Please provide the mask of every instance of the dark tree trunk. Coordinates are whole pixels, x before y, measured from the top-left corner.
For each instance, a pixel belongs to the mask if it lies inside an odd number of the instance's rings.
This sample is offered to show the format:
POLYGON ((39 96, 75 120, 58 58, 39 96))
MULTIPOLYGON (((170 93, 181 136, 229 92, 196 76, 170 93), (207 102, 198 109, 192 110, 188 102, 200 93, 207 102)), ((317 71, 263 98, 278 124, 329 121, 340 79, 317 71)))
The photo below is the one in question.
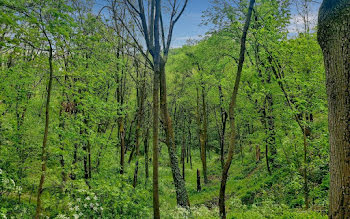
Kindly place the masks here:
POLYGON ((158 159, 159 153, 158 149, 159 119, 159 81, 160 77, 159 73, 159 69, 156 69, 154 73, 153 88, 153 145, 152 149, 153 153, 153 158, 152 162, 153 166, 153 203, 154 217, 155 219, 159 219, 160 217, 159 204, 159 196, 158 167, 158 159))
POLYGON ((119 121, 119 132, 121 149, 120 152, 120 174, 123 174, 124 172, 125 155, 125 136, 124 123, 122 118, 120 118, 119 121))
POLYGON ((186 128, 185 123, 185 119, 186 119, 184 116, 183 120, 184 120, 183 124, 182 137, 182 148, 181 153, 182 169, 182 174, 184 181, 185 179, 185 165, 186 149, 186 143, 185 138, 186 140, 185 134, 185 130, 186 128))
POLYGON ((137 184, 138 171, 138 167, 139 163, 140 162, 136 161, 134 175, 133 183, 133 187, 136 188, 137 184))
MULTIPOLYGON (((206 145, 205 134, 204 125, 201 124, 201 121, 205 120, 205 114, 203 114, 203 112, 206 110, 202 109, 202 113, 200 111, 200 103, 199 90, 197 87, 197 117, 198 133, 200 148, 200 154, 202 165, 204 181, 204 183, 207 183, 208 182, 207 178, 207 174, 206 155, 206 145)), ((205 108, 203 103, 203 105, 202 108, 205 108)), ((201 99, 204 100, 204 99, 205 98, 201 99)))
POLYGON ((148 140, 149 136, 149 132, 148 127, 147 129, 144 140, 145 160, 145 175, 146 181, 148 180, 149 176, 149 149, 148 140))
MULTIPOLYGON (((40 218, 41 210, 41 196, 43 191, 43 187, 45 179, 47 162, 47 142, 48 138, 50 107, 51 93, 52 89, 53 75, 53 49, 51 43, 52 42, 49 42, 50 46, 49 53, 49 77, 48 81, 47 94, 45 110, 45 124, 43 142, 42 146, 41 161, 41 175, 38 189, 37 198, 37 204, 36 208, 35 219, 39 219, 40 218)), ((45 31, 44 34, 46 35, 45 31)))
POLYGON ((207 153, 208 149, 207 144, 207 114, 205 96, 205 89, 203 84, 202 86, 202 113, 203 121, 202 136, 203 140, 202 138, 201 145, 202 145, 201 156, 203 164, 203 169, 204 183, 206 184, 208 183, 207 170, 207 153))
POLYGON ((328 98, 329 122, 330 160, 330 175, 329 218, 350 218, 350 124, 350 32, 350 4, 349 0, 324 0, 319 11, 318 40, 323 51, 326 74, 326 82, 328 98))
MULTIPOLYGON (((61 173, 62 181, 62 191, 64 191, 64 189, 67 179, 67 175, 65 169, 65 162, 63 152, 64 154, 64 148, 63 137, 61 133, 61 131, 59 135, 60 143, 60 164, 62 169, 61 173)), ((63 113, 63 109, 62 107, 59 113, 59 117, 60 121, 59 126, 62 130, 63 132, 65 124, 64 123, 64 119, 62 113, 63 113)))
POLYGON ((201 183, 200 178, 201 180, 200 175, 200 171, 201 170, 197 169, 197 192, 200 192, 201 190, 201 183))
POLYGON ((227 160, 225 164, 222 172, 222 176, 220 189, 219 200, 219 206, 220 214, 221 218, 226 218, 225 203, 225 196, 226 184, 230 167, 232 162, 235 144, 235 139, 236 135, 235 130, 235 117, 234 113, 239 86, 243 67, 245 55, 246 45, 246 38, 250 23, 252 13, 255 0, 250 0, 249 7, 244 27, 241 39, 241 44, 240 55, 237 69, 237 73, 234 88, 230 102, 229 113, 230 128, 231 128, 229 147, 227 160))
POLYGON ((191 148, 192 140, 191 129, 190 124, 189 122, 188 131, 188 142, 187 147, 188 145, 188 151, 187 155, 189 158, 191 168, 192 170, 192 163, 191 148))
POLYGON ((224 154, 225 146, 224 148, 225 142, 225 137, 226 127, 227 117, 228 117, 227 113, 224 109, 223 102, 224 102, 223 97, 222 88, 220 84, 218 88, 219 89, 220 101, 220 110, 221 124, 220 141, 220 158, 222 169, 224 166, 224 154))

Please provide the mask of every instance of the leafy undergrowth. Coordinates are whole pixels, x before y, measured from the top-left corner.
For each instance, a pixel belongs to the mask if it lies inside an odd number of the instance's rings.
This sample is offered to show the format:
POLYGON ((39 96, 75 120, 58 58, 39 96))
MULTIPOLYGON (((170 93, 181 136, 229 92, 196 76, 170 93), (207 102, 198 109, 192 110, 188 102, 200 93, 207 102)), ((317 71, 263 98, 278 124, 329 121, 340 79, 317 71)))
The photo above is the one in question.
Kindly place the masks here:
MULTIPOLYGON (((47 184, 43 197, 44 216, 51 218, 152 218, 152 171, 149 179, 145 180, 144 159, 140 159, 138 185, 136 189, 131 186, 134 172, 134 161, 127 167, 125 175, 121 177, 118 173, 117 164, 113 165, 107 164, 96 177, 89 182, 90 190, 84 180, 67 181, 65 193, 47 184)), ((264 161, 257 163, 248 159, 243 163, 237 157, 232 164, 226 190, 226 206, 228 218, 326 218, 326 206, 318 206, 314 204, 312 208, 317 210, 302 210, 303 200, 302 189, 299 178, 292 174, 288 168, 276 168, 271 175, 267 174, 264 161)), ((191 205, 191 211, 177 207, 176 202, 175 190, 172 181, 171 172, 165 151, 161 155, 159 172, 161 211, 161 218, 218 218, 219 212, 217 204, 221 177, 221 165, 218 157, 212 154, 208 161, 208 184, 202 183, 202 191, 197 192, 196 169, 202 170, 198 152, 192 152, 193 164, 191 169, 190 163, 186 163, 185 179, 191 205)), ((35 209, 35 194, 22 193, 20 203, 14 191, 10 192, 10 187, 8 194, 0 197, 0 215, 4 218, 31 218, 35 209)), ((48 180, 49 183, 55 180, 48 180)))

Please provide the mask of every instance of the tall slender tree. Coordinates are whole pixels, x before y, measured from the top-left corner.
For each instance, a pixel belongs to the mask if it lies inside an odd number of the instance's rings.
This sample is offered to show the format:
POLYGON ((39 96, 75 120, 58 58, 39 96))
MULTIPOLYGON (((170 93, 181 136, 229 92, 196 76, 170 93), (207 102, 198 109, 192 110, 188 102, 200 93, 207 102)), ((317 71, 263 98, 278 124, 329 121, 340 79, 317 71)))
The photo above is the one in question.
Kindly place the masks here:
POLYGON ((219 206, 220 214, 221 218, 226 218, 225 203, 225 196, 226 184, 230 167, 232 162, 235 144, 236 135, 235 126, 235 116, 234 112, 236 104, 236 101, 241 78, 244 61, 245 57, 246 47, 246 40, 254 5, 256 0, 250 0, 247 14, 242 35, 241 40, 240 56, 237 68, 237 72, 233 92, 231 98, 229 109, 229 121, 231 130, 229 139, 229 145, 228 156, 223 169, 222 174, 220 190, 219 199, 219 206))

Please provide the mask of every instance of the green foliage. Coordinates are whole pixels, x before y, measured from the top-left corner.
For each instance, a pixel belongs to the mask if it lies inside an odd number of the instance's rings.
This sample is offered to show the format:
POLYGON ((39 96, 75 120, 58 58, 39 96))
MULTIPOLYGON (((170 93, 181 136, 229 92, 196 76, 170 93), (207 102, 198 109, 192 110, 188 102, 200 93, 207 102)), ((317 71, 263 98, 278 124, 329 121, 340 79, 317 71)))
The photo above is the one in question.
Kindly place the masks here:
MULTIPOLYGON (((49 69, 48 52, 50 45, 54 52, 53 63, 54 83, 51 97, 47 168, 43 194, 43 216, 51 218, 152 218, 152 134, 149 135, 149 179, 145 177, 145 141, 147 129, 151 134, 152 70, 132 39, 128 38, 123 25, 130 25, 127 16, 123 24, 115 17, 103 17, 114 11, 102 11, 98 17, 94 12, 93 1, 39 0, 0 0, 0 130, 0 218, 31 218, 35 211, 37 186, 41 172, 41 150, 45 113, 44 109, 49 69), (121 138, 122 129, 126 146, 124 174, 120 174, 121 138), (143 119, 141 127, 137 127, 141 95, 145 93, 145 105, 141 112, 143 119), (140 155, 135 155, 136 129, 139 129, 140 155), (132 187, 137 159, 139 166, 136 188, 132 187)), ((255 7, 251 27, 248 34, 247 57, 244 65, 235 118, 237 132, 235 153, 227 184, 226 205, 229 218, 326 218, 329 186, 327 112, 324 70, 321 52, 314 33, 304 33, 291 37, 288 30, 291 15, 289 1, 259 0, 255 7), (305 197, 303 171, 306 167, 311 210, 304 211, 305 197), (310 130, 304 151, 304 131, 306 127, 310 130), (266 153, 270 162, 271 174, 267 172, 266 153), (257 149, 260 156, 257 161, 257 149)), ((177 155, 180 162, 182 144, 191 155, 191 159, 185 156, 185 179, 191 205, 191 210, 176 207, 176 195, 166 146, 164 142, 163 118, 161 118, 160 136, 159 189, 162 218, 218 218, 217 200, 221 181, 220 142, 224 139, 224 153, 226 157, 230 128, 228 122, 223 136, 223 115, 227 113, 232 92, 237 64, 241 31, 246 10, 246 0, 236 4, 232 1, 216 0, 206 14, 207 21, 215 25, 216 29, 201 40, 176 49, 171 49, 166 67, 167 76, 168 108, 173 124, 177 155), (209 184, 202 184, 202 191, 197 191, 197 169, 203 171, 200 158, 199 135, 204 120, 208 121, 207 161, 209 184), (208 114, 203 116, 203 101, 208 114)), ((117 6, 116 16, 122 14, 117 6)), ((110 10, 113 4, 103 9, 110 10)))

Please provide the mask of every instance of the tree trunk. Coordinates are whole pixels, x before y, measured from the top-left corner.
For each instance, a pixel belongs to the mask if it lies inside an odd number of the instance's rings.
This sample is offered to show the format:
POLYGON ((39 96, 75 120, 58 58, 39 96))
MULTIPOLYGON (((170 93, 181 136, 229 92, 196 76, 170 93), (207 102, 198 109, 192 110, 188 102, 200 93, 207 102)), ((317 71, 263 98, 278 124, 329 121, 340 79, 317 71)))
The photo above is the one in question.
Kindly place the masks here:
POLYGON ((183 121, 184 119, 183 126, 182 141, 181 159, 182 163, 182 174, 184 181, 185 179, 185 165, 186 149, 185 133, 185 127, 186 129, 185 123, 185 119, 186 119, 184 116, 183 121))
MULTIPOLYGON (((62 187, 62 191, 63 193, 64 189, 67 179, 67 175, 65 169, 64 151, 64 148, 63 137, 61 133, 62 132, 59 132, 60 148, 60 164, 62 169, 61 173, 62 181, 61 189, 62 187)), ((64 119, 62 114, 63 112, 63 108, 61 108, 59 113, 59 117, 60 123, 59 121, 59 126, 63 132, 65 126, 64 119)))
POLYGON ((330 175, 329 218, 350 218, 350 124, 350 46, 350 2, 347 0, 324 0, 321 6, 319 13, 318 40, 323 51, 326 74, 326 81, 328 98, 329 122, 330 160, 330 175))
POLYGON ((201 190, 200 174, 200 171, 201 170, 197 169, 197 192, 200 192, 201 190))
POLYGON ((224 111, 223 102, 224 102, 223 97, 222 89, 221 85, 218 86, 220 98, 220 110, 221 116, 220 114, 221 120, 221 124, 220 141, 220 158, 222 169, 224 166, 224 152, 225 138, 226 124, 228 115, 227 114, 225 110, 224 111))
POLYGON ((163 62, 160 69, 160 102, 161 100, 160 106, 164 122, 164 127, 166 135, 166 143, 168 150, 170 160, 170 164, 175 187, 177 200, 177 204, 182 207, 188 208, 190 205, 187 193, 185 186, 185 182, 181 174, 178 164, 178 160, 176 154, 175 148, 174 135, 171 119, 168 112, 167 103, 167 95, 166 82, 165 67, 163 62))
MULTIPOLYGON (((201 115, 199 108, 200 103, 199 92, 198 87, 197 90, 197 118, 198 132, 200 147, 200 153, 202 165, 203 172, 204 182, 207 183, 207 177, 206 154, 205 139, 204 128, 204 124, 202 127, 201 121, 204 117, 204 114, 201 115)), ((204 107, 203 105, 202 107, 204 107)))
POLYGON ((154 70, 153 100, 153 149, 152 147, 153 155, 153 161, 152 159, 153 165, 153 203, 154 217, 155 219, 159 219, 160 217, 159 204, 159 192, 158 171, 158 159, 159 153, 158 148, 159 120, 159 80, 160 78, 159 69, 154 70))
POLYGON ((304 137, 304 167, 303 174, 304 182, 304 186, 305 204, 305 208, 308 209, 309 207, 309 194, 307 172, 308 171, 307 168, 308 167, 307 160, 307 141, 306 130, 306 126, 304 126, 303 139, 304 137))
POLYGON ((229 145, 228 156, 222 172, 222 176, 220 189, 219 200, 219 206, 220 214, 221 218, 226 218, 225 203, 225 194, 226 184, 228 176, 228 172, 232 162, 235 144, 235 135, 236 137, 235 128, 235 119, 234 110, 236 105, 236 101, 239 87, 242 71, 244 62, 246 46, 246 38, 248 30, 250 23, 252 13, 255 0, 250 0, 249 7, 244 27, 241 40, 241 44, 240 55, 237 69, 237 73, 234 88, 230 102, 229 113, 230 128, 231 128, 229 145))
POLYGON ((133 187, 136 188, 137 183, 138 169, 138 164, 139 164, 137 159, 135 166, 134 176, 133 183, 133 187))
POLYGON ((41 195, 43 191, 43 187, 45 179, 46 172, 47 156, 47 142, 48 136, 49 122, 49 118, 50 104, 52 87, 53 77, 53 50, 51 44, 51 42, 49 42, 50 46, 49 53, 49 79, 48 83, 47 94, 45 110, 46 110, 45 115, 45 125, 43 141, 42 147, 41 160, 41 168, 42 170, 38 189, 37 198, 37 204, 36 208, 35 219, 39 219, 39 218, 41 214, 41 195))
POLYGON ((123 118, 120 118, 119 121, 119 128, 120 142, 121 146, 120 157, 120 174, 123 174, 124 172, 125 149, 125 134, 123 118))
POLYGON ((207 163, 206 159, 207 157, 206 153, 208 149, 207 148, 207 113, 206 108, 205 93, 205 89, 203 84, 202 89, 202 109, 203 123, 202 134, 201 147, 202 145, 201 156, 203 165, 203 169, 204 183, 206 184, 208 183, 207 172, 207 163))
POLYGON ((189 158, 191 168, 192 170, 192 162, 191 147, 192 140, 191 133, 191 128, 189 123, 188 132, 188 145, 187 143, 188 147, 188 153, 187 155, 189 158))
POLYGON ((145 175, 146 181, 148 180, 149 176, 149 166, 148 162, 149 158, 149 147, 148 143, 149 133, 148 127, 147 129, 144 140, 145 154, 145 175))

